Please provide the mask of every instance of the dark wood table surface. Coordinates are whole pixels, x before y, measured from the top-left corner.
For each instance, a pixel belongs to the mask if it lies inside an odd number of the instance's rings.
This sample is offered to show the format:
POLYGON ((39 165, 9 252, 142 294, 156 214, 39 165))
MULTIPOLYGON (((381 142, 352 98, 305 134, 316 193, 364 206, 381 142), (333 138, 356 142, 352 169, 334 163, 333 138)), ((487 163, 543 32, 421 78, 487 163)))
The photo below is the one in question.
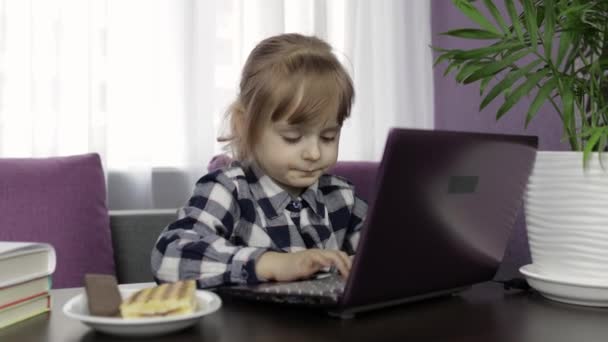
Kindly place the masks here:
MULTIPOLYGON (((608 309, 577 306, 550 301, 535 292, 504 291, 499 283, 483 283, 455 296, 438 298, 362 314, 351 320, 341 320, 329 317, 320 311, 224 299, 222 308, 213 314, 203 317, 197 325, 177 333, 146 339, 146 341, 280 341, 285 342, 308 341, 516 341, 545 341, 550 342, 569 341, 608 341, 608 309)), ((82 288, 52 290, 52 311, 0 330, 0 342, 50 341, 57 342, 82 341, 119 341, 124 339, 95 332, 86 326, 65 316, 62 311, 63 304, 71 297, 82 292, 82 288)))

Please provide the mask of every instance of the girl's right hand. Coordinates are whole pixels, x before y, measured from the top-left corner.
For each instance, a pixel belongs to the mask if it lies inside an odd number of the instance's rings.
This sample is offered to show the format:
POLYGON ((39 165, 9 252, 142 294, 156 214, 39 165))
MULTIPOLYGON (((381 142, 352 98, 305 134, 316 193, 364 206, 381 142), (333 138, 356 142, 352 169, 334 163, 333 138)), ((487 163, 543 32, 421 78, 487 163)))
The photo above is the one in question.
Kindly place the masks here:
POLYGON ((328 268, 333 266, 339 271, 343 278, 347 278, 352 264, 351 259, 345 252, 336 250, 309 249, 304 251, 289 253, 265 252, 258 260, 256 264, 256 272, 259 278, 278 281, 291 281, 309 278, 324 268, 328 268))

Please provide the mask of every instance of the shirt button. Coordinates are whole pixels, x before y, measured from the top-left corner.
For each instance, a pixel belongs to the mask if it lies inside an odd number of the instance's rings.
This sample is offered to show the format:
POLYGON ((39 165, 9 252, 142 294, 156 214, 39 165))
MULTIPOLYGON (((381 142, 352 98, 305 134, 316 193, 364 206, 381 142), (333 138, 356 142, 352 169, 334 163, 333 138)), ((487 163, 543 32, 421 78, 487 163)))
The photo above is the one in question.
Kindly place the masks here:
POLYGON ((292 201, 292 204, 293 208, 297 209, 301 209, 301 202, 299 201, 292 201))

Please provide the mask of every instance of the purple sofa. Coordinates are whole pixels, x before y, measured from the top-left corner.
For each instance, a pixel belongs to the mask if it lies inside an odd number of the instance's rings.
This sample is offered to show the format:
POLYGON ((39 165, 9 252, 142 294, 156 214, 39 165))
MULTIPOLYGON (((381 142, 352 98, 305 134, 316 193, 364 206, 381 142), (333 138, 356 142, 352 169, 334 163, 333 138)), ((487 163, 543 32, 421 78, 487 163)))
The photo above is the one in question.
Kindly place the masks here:
MULTIPOLYGON (((83 274, 91 272, 116 274, 120 283, 127 283, 153 281, 150 269, 150 252, 161 230, 176 218, 176 209, 107 212, 105 186, 101 162, 96 154, 79 156, 42 159, 0 159, 0 240, 41 241, 51 243, 57 251, 58 261, 53 284, 54 288, 81 286, 83 274)), ((348 179, 353 183, 359 196, 369 202, 373 193, 378 163, 370 162, 339 162, 330 172, 348 179)), ((517 276, 517 267, 530 261, 524 231, 515 231, 497 278, 517 276)), ((212 170, 227 164, 230 159, 219 156, 211 161, 208 168, 212 170)), ((183 194, 185 200, 191 194, 183 194)))

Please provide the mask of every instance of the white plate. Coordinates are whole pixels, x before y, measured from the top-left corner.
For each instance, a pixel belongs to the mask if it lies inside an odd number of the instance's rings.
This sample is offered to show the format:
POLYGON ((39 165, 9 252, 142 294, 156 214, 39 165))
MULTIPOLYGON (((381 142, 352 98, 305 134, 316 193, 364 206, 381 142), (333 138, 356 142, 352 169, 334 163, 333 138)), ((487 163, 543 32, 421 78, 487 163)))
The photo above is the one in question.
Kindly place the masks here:
MULTIPOLYGON (((108 334, 124 336, 150 336, 166 334, 180 330, 192 325, 198 322, 202 316, 213 313, 221 307, 221 299, 213 292, 202 290, 197 290, 196 295, 198 302, 198 308, 194 313, 190 314, 162 317, 127 319, 111 317, 94 316, 89 314, 86 295, 84 293, 77 295, 66 302, 63 307, 63 311, 66 316, 78 320, 94 329, 108 334)), ((136 287, 120 285, 119 289, 122 296, 124 298, 137 291, 136 287)))
POLYGON ((601 307, 608 307, 608 283, 590 280, 574 279, 575 278, 567 279, 562 277, 558 278, 544 274, 537 269, 532 263, 521 267, 520 271, 527 279, 528 283, 545 297, 556 301, 579 305, 601 307))

